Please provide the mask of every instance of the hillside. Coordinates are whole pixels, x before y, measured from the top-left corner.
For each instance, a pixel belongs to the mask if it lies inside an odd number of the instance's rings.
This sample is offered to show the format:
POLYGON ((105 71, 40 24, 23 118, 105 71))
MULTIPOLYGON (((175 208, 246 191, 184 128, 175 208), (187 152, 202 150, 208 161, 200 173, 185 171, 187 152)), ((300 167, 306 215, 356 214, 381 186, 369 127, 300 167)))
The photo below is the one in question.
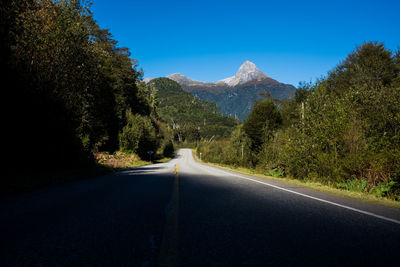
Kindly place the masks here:
POLYGON ((176 82, 167 78, 158 78, 152 80, 148 83, 148 87, 152 90, 156 92, 157 99, 160 112, 162 118, 174 132, 176 141, 183 140, 193 141, 203 139, 209 139, 213 137, 216 139, 229 137, 233 129, 239 122, 235 119, 222 115, 219 111, 217 105, 214 103, 202 100, 183 90, 181 86, 176 82))
POLYGON ((211 87, 207 86, 193 85, 182 85, 182 88, 186 91, 194 95, 203 100, 215 102, 218 106, 222 114, 237 118, 242 121, 246 119, 250 113, 255 101, 262 99, 262 95, 266 93, 270 94, 272 98, 281 99, 288 99, 294 95, 295 88, 290 85, 280 83, 277 81, 270 78, 266 78, 260 81, 251 81, 231 87, 226 85, 216 85, 211 87))
POLYGON ((204 82, 196 81, 178 73, 172 74, 167 77, 179 83, 184 90, 203 100, 215 102, 222 114, 234 117, 243 121, 247 118, 256 100, 262 99, 262 95, 269 93, 272 98, 281 99, 288 99, 293 96, 296 88, 291 85, 281 83, 269 77, 257 68, 255 64, 249 61, 243 63, 234 76, 215 82, 204 82))

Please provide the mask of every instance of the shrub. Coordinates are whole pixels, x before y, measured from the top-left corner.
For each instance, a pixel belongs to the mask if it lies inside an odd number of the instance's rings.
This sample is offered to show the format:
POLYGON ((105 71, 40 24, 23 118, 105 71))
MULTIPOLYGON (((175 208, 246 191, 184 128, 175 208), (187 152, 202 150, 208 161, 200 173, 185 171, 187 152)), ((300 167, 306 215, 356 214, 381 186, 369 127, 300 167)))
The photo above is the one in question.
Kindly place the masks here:
POLYGON ((375 196, 380 197, 386 197, 395 199, 396 197, 398 198, 399 197, 399 193, 397 189, 398 185, 395 181, 390 181, 388 182, 383 182, 378 185, 379 186, 374 187, 371 191, 375 196))

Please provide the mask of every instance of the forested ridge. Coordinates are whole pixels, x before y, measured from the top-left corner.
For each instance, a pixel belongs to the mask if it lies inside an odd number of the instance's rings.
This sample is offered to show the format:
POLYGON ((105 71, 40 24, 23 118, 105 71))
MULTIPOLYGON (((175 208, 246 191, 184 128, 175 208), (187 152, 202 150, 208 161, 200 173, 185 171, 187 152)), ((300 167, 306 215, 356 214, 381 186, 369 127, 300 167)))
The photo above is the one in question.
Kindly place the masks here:
POLYGON ((284 84, 270 78, 265 78, 260 81, 254 80, 243 84, 239 84, 233 87, 221 84, 213 85, 215 86, 193 85, 182 85, 183 89, 204 100, 215 102, 223 114, 235 117, 242 121, 245 120, 250 113, 255 101, 262 99, 261 95, 265 94, 267 92, 273 97, 277 99, 286 99, 292 96, 296 88, 293 86, 288 84, 284 84))
POLYGON ((227 139, 239 121, 231 117, 222 115, 215 103, 202 100, 183 90, 181 86, 176 82, 167 78, 158 78, 150 81, 148 84, 149 89, 153 91, 156 96, 157 102, 162 119, 168 124, 176 142, 194 143, 203 139, 207 140, 214 139, 227 139))
POLYGON ((400 201, 400 53, 387 50, 381 42, 367 42, 358 47, 323 78, 312 84, 303 83, 297 90, 293 99, 285 101, 268 98, 257 102, 249 116, 232 134, 229 142, 202 143, 197 150, 202 153, 202 158, 207 161, 251 168, 268 175, 279 176, 287 176, 298 179, 315 181, 342 189, 374 194, 379 197, 388 197, 400 201))

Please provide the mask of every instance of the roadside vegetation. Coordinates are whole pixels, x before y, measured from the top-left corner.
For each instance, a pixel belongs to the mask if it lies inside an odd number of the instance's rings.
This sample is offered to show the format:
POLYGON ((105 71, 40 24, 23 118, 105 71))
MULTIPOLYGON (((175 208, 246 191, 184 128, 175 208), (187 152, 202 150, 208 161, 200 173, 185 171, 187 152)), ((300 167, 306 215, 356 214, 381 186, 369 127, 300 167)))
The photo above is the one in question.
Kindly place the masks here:
POLYGON ((16 184, 24 183, 28 180, 37 180, 31 184, 39 184, 45 173, 59 173, 70 170, 78 170, 97 169, 95 155, 102 152, 115 156, 129 153, 137 155, 137 160, 148 160, 150 150, 156 157, 173 154, 171 135, 161 121, 155 101, 155 96, 141 80, 142 72, 127 48, 119 47, 108 30, 101 29, 93 18, 90 7, 85 1, 47 0, 7 0, 1 2, 1 58, 0 63, 3 71, 3 126, 3 154, 7 158, 3 165, 6 173, 0 181, 2 191, 16 184))
POLYGON ((148 159, 146 161, 133 153, 129 153, 118 151, 110 155, 108 152, 101 152, 95 153, 95 158, 98 164, 102 166, 111 168, 114 170, 119 170, 128 168, 137 167, 150 164, 165 162, 171 159, 171 157, 162 157, 158 154, 150 159, 150 154, 148 159))
MULTIPOLYGON (((200 161, 204 164, 211 166, 220 168, 255 177, 264 179, 271 180, 301 187, 308 188, 319 191, 344 197, 347 197, 390 207, 400 209, 400 202, 390 198, 384 197, 377 197, 376 195, 362 191, 352 190, 348 188, 344 189, 316 181, 308 179, 296 179, 292 177, 288 176, 275 175, 273 173, 260 169, 251 168, 239 166, 235 166, 221 163, 216 163, 200 161)), ((195 159, 199 162, 199 158, 196 153, 195 159)))
POLYGON ((268 97, 256 103, 249 117, 233 131, 229 141, 201 142, 197 148, 197 156, 202 156, 202 160, 237 167, 244 167, 268 175, 279 177, 287 177, 314 182, 333 187, 400 201, 400 53, 387 50, 382 43, 368 42, 358 47, 342 62, 325 77, 314 84, 301 84, 292 100, 280 101, 268 97))

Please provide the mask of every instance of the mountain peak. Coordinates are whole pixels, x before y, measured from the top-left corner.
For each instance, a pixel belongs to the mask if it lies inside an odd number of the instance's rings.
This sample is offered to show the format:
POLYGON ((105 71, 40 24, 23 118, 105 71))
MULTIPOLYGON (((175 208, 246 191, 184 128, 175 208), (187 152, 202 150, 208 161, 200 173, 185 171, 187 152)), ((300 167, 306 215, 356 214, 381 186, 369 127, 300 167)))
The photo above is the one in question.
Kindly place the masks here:
POLYGON ((192 85, 206 84, 206 83, 199 81, 194 80, 187 77, 179 73, 175 73, 167 76, 166 77, 179 83, 179 84, 192 85))
POLYGON ((250 81, 261 81, 269 77, 256 67, 254 63, 248 60, 246 60, 240 67, 234 76, 215 82, 204 82, 193 80, 179 73, 170 74, 166 77, 179 83, 185 85, 202 85, 206 86, 227 85, 233 87, 237 85, 246 83, 250 81))
POLYGON ((180 73, 174 73, 169 75, 168 74, 167 78, 188 78, 180 73))
POLYGON ((255 70, 257 69, 256 65, 252 62, 251 62, 248 60, 246 60, 240 67, 239 69, 251 70, 255 70))
POLYGON ((258 69, 255 64, 247 60, 240 66, 240 67, 235 76, 230 77, 222 80, 220 82, 226 83, 227 85, 232 86, 245 83, 249 81, 255 80, 259 81, 269 77, 268 76, 258 69))
POLYGON ((166 77, 168 78, 175 81, 179 83, 187 84, 188 83, 192 83, 193 81, 193 80, 179 73, 173 73, 175 74, 171 74, 166 77))

